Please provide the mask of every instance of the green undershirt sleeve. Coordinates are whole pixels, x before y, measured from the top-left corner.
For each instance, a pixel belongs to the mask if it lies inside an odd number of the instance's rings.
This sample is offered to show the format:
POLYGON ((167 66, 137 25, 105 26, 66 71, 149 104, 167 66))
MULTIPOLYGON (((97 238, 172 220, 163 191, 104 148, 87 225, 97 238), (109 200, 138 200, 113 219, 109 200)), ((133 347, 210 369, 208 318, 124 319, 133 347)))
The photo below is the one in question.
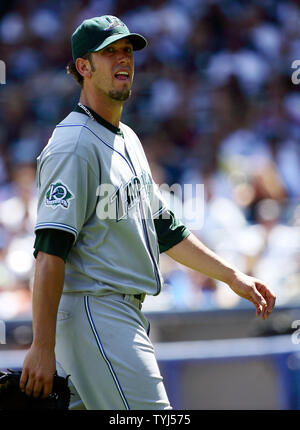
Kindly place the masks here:
POLYGON ((160 254, 166 251, 183 240, 191 233, 187 227, 177 218, 172 211, 168 210, 168 214, 166 214, 166 210, 158 219, 154 219, 154 223, 158 239, 160 254))
MULTIPOLYGON (((41 229, 36 232, 36 237, 34 245, 34 256, 37 257, 38 252, 41 251, 62 258, 65 262, 74 242, 74 236, 68 232, 56 229, 41 229)), ((154 223, 158 239, 159 249, 160 253, 163 253, 180 242, 190 234, 190 232, 186 226, 176 217, 172 211, 168 211, 168 215, 166 218, 166 211, 159 218, 154 219, 154 223)))
POLYGON ((46 253, 60 257, 66 262, 67 257, 69 253, 74 242, 74 235, 68 232, 62 230, 54 229, 41 229, 36 231, 36 236, 34 246, 34 257, 36 258, 39 251, 42 251, 46 253))

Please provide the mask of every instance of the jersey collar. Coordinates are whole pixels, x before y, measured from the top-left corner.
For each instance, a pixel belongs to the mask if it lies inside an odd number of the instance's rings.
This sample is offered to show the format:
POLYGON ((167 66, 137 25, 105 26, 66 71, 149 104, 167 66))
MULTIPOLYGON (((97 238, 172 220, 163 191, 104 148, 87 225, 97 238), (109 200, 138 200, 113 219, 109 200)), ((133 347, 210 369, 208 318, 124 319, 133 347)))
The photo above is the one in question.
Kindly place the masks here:
MULTIPOLYGON (((85 106, 90 112, 96 121, 100 124, 108 129, 115 134, 119 135, 123 137, 123 133, 121 129, 113 125, 107 121, 99 115, 89 107, 85 106)), ((77 104, 73 111, 77 112, 82 113, 88 116, 87 112, 78 105, 77 104)))

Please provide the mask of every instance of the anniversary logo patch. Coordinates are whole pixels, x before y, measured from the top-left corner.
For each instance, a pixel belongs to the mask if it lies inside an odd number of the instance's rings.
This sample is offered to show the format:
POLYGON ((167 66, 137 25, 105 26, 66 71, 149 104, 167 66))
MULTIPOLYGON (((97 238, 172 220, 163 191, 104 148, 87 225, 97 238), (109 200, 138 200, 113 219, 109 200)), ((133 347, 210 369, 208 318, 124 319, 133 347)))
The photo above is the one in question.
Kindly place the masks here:
POLYGON ((63 208, 67 209, 69 206, 69 200, 73 199, 74 197, 72 193, 69 189, 62 181, 57 181, 59 182, 53 183, 51 184, 46 194, 46 206, 50 206, 54 209, 60 206, 63 208))

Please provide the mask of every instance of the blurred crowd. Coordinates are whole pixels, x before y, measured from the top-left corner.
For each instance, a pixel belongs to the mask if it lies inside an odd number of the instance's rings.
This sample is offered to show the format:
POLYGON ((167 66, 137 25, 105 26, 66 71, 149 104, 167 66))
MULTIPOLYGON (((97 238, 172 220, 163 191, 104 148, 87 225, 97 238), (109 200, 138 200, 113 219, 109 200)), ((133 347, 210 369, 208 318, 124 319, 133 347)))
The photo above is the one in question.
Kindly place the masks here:
MULTIPOLYGON (((133 0, 13 0, 0 3, 0 29, 1 59, 6 63, 6 84, 0 86, 0 318, 6 319, 30 317, 32 280, 34 267, 33 249, 36 203, 35 160, 51 135, 54 126, 66 116, 77 103, 80 88, 66 72, 65 67, 71 58, 70 35, 83 19, 106 14, 119 16, 132 31, 140 32, 148 38, 149 48, 135 54, 136 69, 132 97, 126 103, 122 120, 134 129, 142 141, 157 184, 188 186, 182 195, 163 191, 173 208, 180 207, 182 219, 201 240, 238 268, 267 282, 276 294, 278 306, 299 304, 300 295, 300 86, 292 82, 292 63, 300 57, 300 0, 149 0, 145 2, 133 0), (200 201, 201 209, 194 210, 195 204, 200 201)), ((160 296, 146 299, 145 310, 205 310, 249 306, 224 285, 184 268, 162 254, 161 265, 166 284, 160 296)))

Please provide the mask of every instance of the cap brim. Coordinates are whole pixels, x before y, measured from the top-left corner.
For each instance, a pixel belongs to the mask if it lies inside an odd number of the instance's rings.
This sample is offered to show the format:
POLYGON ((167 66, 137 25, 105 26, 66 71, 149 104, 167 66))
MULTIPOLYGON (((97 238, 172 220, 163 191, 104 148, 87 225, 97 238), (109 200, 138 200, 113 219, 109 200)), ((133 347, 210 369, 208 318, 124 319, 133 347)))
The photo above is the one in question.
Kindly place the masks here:
POLYGON ((139 34, 135 33, 132 33, 128 34, 119 34, 111 36, 107 38, 99 45, 94 48, 89 50, 89 52, 96 52, 102 49, 118 40, 125 39, 123 38, 128 38, 132 44, 133 48, 134 51, 140 50, 146 47, 147 45, 147 41, 144 37, 139 34))

